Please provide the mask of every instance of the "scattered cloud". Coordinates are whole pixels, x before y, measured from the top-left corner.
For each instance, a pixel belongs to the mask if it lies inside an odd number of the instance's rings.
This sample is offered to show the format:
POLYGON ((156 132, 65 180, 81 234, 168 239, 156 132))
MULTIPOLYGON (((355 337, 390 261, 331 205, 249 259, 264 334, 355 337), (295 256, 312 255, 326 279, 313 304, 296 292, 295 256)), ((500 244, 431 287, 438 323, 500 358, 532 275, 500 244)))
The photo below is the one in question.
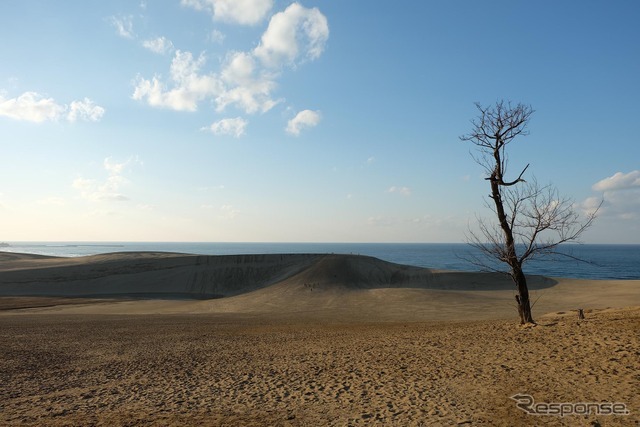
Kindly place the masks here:
POLYGON ((149 105, 156 107, 168 108, 179 111, 197 111, 197 103, 209 97, 219 95, 223 90, 222 84, 215 74, 208 74, 200 75, 199 72, 206 60, 203 54, 196 61, 190 52, 184 52, 177 50, 171 64, 170 72, 174 87, 168 90, 158 77, 154 77, 150 80, 145 79, 138 76, 132 98, 136 100, 146 100, 149 105))
POLYGON ((227 118, 214 122, 211 126, 207 128, 202 129, 211 131, 214 135, 229 135, 238 138, 245 134, 245 129, 248 123, 247 121, 240 117, 234 118, 227 118))
POLYGON ((142 42, 143 47, 155 53, 160 54, 165 54, 170 52, 174 50, 174 46, 172 42, 163 36, 154 39, 146 40, 142 42))
POLYGON ((134 38, 135 34, 133 30, 133 16, 130 15, 126 16, 111 16, 108 20, 111 25, 116 29, 117 34, 121 37, 130 39, 134 38))
POLYGON ((578 209, 582 210, 585 215, 591 215, 596 212, 596 211, 600 206, 602 202, 602 199, 597 197, 590 197, 586 199, 581 203, 577 204, 578 209))
POLYGON ((386 191, 389 193, 395 193, 407 197, 411 195, 411 191, 410 188, 406 187, 402 187, 392 186, 386 191))
POLYGON ((326 17, 316 8, 308 9, 297 3, 293 3, 283 11, 272 16, 267 29, 262 36, 260 43, 253 52, 266 66, 276 68, 285 65, 295 66, 299 60, 313 60, 318 58, 324 50, 329 34, 329 29, 326 17))
POLYGON ((72 187, 80 192, 81 196, 85 199, 94 202, 117 201, 126 201, 130 199, 117 191, 126 181, 121 177, 117 176, 113 177, 110 176, 107 181, 101 184, 92 179, 87 179, 80 177, 75 179, 72 184, 72 187))
POLYGON ((248 114, 259 112, 264 113, 277 105, 279 101, 271 99, 271 92, 275 89, 276 85, 269 75, 257 73, 254 57, 244 52, 234 52, 228 55, 220 77, 214 73, 202 74, 200 71, 207 62, 203 54, 195 61, 191 52, 184 52, 177 50, 171 65, 170 72, 173 85, 170 89, 156 76, 149 80, 138 76, 132 98, 136 100, 145 100, 151 106, 171 109, 181 111, 197 111, 198 103, 208 98, 213 98, 217 106, 216 111, 221 112, 225 111, 227 107, 232 105, 248 114))
MULTIPOLYGON (((197 111, 200 103, 212 100, 218 113, 234 108, 246 114, 265 113, 284 100, 272 97, 283 66, 295 67, 302 62, 315 59, 323 52, 329 33, 326 17, 316 8, 308 9, 294 2, 283 11, 272 16, 268 26, 257 46, 253 50, 228 52, 218 70, 205 70, 206 60, 203 52, 196 60, 191 52, 176 50, 169 71, 170 79, 158 75, 148 78, 138 75, 134 81, 133 99, 145 102, 152 107, 167 108, 179 111, 197 111)), ((273 0, 182 0, 182 5, 210 13, 215 19, 237 24, 254 24, 263 19, 273 6, 273 0)), ((304 110, 288 123, 286 131, 298 136, 302 128, 316 126, 321 118, 318 112, 304 110)), ((212 124, 212 132, 244 132, 245 122, 223 119, 212 124)), ((145 41, 144 46, 154 51, 163 52, 173 48, 165 38, 145 41)), ((209 36, 211 41, 222 43, 225 35, 214 29, 209 36)))
POLYGON ((224 205, 220 207, 221 215, 223 218, 231 220, 237 218, 237 216, 241 213, 231 205, 224 205))
POLYGON ((47 120, 57 121, 65 111, 65 107, 57 104, 53 98, 47 98, 35 92, 26 92, 16 98, 10 99, 0 98, 0 116, 5 116, 17 120, 22 120, 40 123, 47 120))
POLYGON ((603 179, 599 181, 592 186, 593 191, 602 192, 601 196, 589 197, 577 206, 585 213, 593 213, 603 201, 598 216, 607 217, 625 221, 640 219, 640 170, 635 170, 628 173, 618 172, 611 176, 603 179))
POLYGON ((88 98, 85 98, 81 101, 73 101, 70 106, 67 116, 67 120, 74 123, 79 118, 88 121, 97 122, 103 117, 105 110, 103 107, 95 105, 93 101, 88 98))
POLYGON ((88 97, 81 101, 73 101, 70 106, 60 105, 52 98, 44 96, 35 92, 26 92, 16 98, 6 99, 0 96, 0 116, 4 116, 16 120, 21 120, 39 123, 46 121, 57 121, 64 118, 71 122, 75 122, 78 118, 88 121, 99 121, 105 113, 105 108, 96 105, 88 97))
POLYGON ((134 164, 141 164, 140 160, 136 157, 132 157, 123 162, 118 162, 109 157, 103 161, 103 166, 108 175, 104 181, 98 181, 94 179, 88 179, 81 177, 76 178, 72 183, 72 187, 79 191, 83 198, 92 202, 114 202, 129 201, 130 198, 121 193, 122 186, 129 184, 129 180, 124 177, 123 174, 127 168, 134 164))
POLYGON ((245 25, 254 25, 260 22, 272 8, 273 4, 273 0, 181 0, 181 5, 209 12, 215 20, 245 25))
POLYGON ((298 112, 296 116, 287 122, 286 132, 290 134, 295 136, 299 136, 302 129, 307 128, 311 128, 317 126, 321 119, 320 111, 304 110, 299 112, 298 112))
POLYGON ((213 29, 209 35, 209 39, 212 43, 221 44, 223 43, 226 37, 225 34, 220 31, 216 29, 213 29))
POLYGON ((110 175, 121 175, 126 168, 134 162, 138 162, 137 158, 130 158, 123 162, 117 162, 110 157, 107 157, 103 162, 103 166, 105 170, 109 172, 110 175))
POLYGON ((636 170, 628 173, 617 172, 613 176, 605 178, 593 185, 592 188, 595 191, 605 191, 603 192, 622 190, 636 188, 640 188, 640 170, 636 170))
MULTIPOLYGON (((604 202, 599 214, 600 216, 613 217, 617 219, 626 221, 631 220, 640 220, 640 188, 633 188, 622 191, 618 191, 606 192, 603 197, 604 202)), ((597 199, 598 203, 599 203, 601 199, 597 199)))
POLYGON ((256 66, 256 62, 254 58, 251 54, 244 52, 231 52, 227 57, 221 75, 222 80, 225 84, 226 89, 216 98, 217 111, 224 111, 228 105, 233 105, 249 114, 259 112, 267 112, 279 102, 271 99, 271 92, 275 89, 276 84, 271 75, 264 73, 260 73, 256 66))

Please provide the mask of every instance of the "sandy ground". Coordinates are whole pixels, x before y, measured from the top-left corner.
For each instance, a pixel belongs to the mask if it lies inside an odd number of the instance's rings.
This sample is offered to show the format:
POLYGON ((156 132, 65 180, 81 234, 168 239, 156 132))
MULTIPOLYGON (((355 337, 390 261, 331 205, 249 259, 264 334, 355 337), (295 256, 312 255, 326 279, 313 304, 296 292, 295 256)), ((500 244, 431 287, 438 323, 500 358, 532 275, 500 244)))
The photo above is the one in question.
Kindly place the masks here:
POLYGON ((0 425, 226 425, 230 426, 387 425, 407 426, 432 425, 574 425, 631 426, 640 421, 640 344, 639 339, 640 309, 587 312, 587 319, 578 322, 575 313, 542 317, 537 327, 519 328, 511 321, 319 324, 314 322, 290 322, 226 315, 101 316, 67 315, 3 316, 0 320, 0 425), (518 409, 510 397, 520 392, 532 395, 537 402, 622 402, 631 413, 627 416, 532 416, 518 409))
POLYGON ((176 254, 134 254, 72 260, 11 255, 0 260, 0 425, 69 425, 152 426, 204 425, 253 426, 378 425, 407 426, 487 425, 508 426, 549 425, 619 426, 640 425, 640 283, 636 281, 590 281, 532 278, 536 327, 519 327, 514 307, 512 285, 497 276, 410 268, 359 257, 319 257, 315 256, 232 258, 187 257, 176 254), (630 415, 531 415, 516 407, 515 394, 530 394, 537 403, 611 402, 624 404, 630 415), (166 297, 187 292, 219 294, 225 298, 199 300, 166 297), (12 288, 32 286, 28 296, 12 296, 12 288), (37 290, 55 288, 54 296, 42 297, 37 290), (586 320, 578 320, 575 308, 585 308, 586 320), (159 294, 150 296, 157 281, 162 284, 159 294), (134 295, 124 295, 129 286, 138 286, 134 295), (95 291, 114 289, 118 295, 95 291))

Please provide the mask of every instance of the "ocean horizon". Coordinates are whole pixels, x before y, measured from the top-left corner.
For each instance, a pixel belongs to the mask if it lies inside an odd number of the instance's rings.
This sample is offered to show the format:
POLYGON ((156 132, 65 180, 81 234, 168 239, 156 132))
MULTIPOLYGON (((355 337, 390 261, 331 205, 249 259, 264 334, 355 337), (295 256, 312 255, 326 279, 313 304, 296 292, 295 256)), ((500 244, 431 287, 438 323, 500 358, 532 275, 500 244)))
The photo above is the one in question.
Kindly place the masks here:
MULTIPOLYGON (((435 269, 465 271, 477 271, 481 269, 468 260, 479 252, 466 243, 300 243, 200 242, 86 242, 61 241, 57 242, 8 242, 0 251, 35 254, 50 256, 73 257, 93 255, 115 252, 137 252, 141 251, 168 252, 203 255, 225 255, 275 253, 319 253, 352 254, 371 256, 390 262, 435 269)), ((594 279, 640 279, 640 244, 568 244, 561 247, 562 252, 569 256, 550 259, 532 259, 525 264, 525 273, 555 277, 594 279)))

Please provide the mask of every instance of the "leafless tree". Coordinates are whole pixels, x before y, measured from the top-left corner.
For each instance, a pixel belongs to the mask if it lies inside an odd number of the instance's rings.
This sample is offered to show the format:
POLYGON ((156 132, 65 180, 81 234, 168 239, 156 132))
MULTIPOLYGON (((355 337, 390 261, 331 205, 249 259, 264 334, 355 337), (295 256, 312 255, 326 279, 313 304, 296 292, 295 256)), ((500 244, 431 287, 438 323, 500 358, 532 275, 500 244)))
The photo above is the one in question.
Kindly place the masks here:
POLYGON ((527 126, 534 110, 530 107, 519 103, 515 105, 499 100, 494 106, 484 107, 476 102, 480 114, 472 122, 472 132, 459 138, 463 141, 473 143, 478 151, 472 156, 487 172, 491 190, 488 205, 497 217, 497 224, 479 219, 479 232, 471 231, 467 241, 486 258, 476 258, 477 263, 487 269, 503 271, 492 266, 491 260, 506 264, 508 268, 508 273, 514 282, 518 292, 516 298, 521 324, 534 323, 526 277, 523 271, 523 263, 536 257, 553 255, 570 256, 559 252, 558 246, 565 243, 578 241, 582 233, 591 226, 597 213, 597 209, 583 217, 575 210, 573 200, 559 196, 557 189, 550 185, 541 186, 534 180, 527 182, 523 177, 530 164, 525 165, 515 180, 510 181, 506 178, 508 163, 506 147, 519 136, 528 135, 527 126))

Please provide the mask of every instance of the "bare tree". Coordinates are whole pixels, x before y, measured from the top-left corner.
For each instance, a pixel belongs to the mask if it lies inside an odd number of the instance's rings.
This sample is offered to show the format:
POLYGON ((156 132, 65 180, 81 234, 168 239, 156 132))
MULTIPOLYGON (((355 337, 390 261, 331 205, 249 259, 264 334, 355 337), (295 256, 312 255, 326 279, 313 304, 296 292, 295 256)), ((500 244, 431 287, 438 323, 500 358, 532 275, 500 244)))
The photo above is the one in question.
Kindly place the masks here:
POLYGON ((559 196, 558 191, 551 185, 541 186, 534 180, 527 182, 523 178, 529 164, 522 169, 516 179, 509 181, 506 177, 508 164, 506 147, 518 137, 528 135, 527 126, 534 110, 530 107, 519 103, 515 105, 499 100, 494 106, 484 107, 476 102, 480 115, 471 122, 473 127, 471 133, 461 136, 461 140, 473 143, 477 148, 478 155, 473 155, 475 161, 485 168, 491 188, 489 206, 497 216, 497 224, 479 219, 479 234, 470 230, 469 243, 487 258, 483 260, 477 259, 479 265, 492 270, 503 271, 493 267, 487 260, 497 261, 508 265, 508 273, 516 285, 517 291, 516 299, 521 323, 534 323, 526 277, 523 271, 523 263, 536 257, 554 255, 569 256, 558 251, 558 246, 563 243, 578 241, 580 236, 594 221, 597 209, 582 218, 576 211, 572 200, 559 196))

